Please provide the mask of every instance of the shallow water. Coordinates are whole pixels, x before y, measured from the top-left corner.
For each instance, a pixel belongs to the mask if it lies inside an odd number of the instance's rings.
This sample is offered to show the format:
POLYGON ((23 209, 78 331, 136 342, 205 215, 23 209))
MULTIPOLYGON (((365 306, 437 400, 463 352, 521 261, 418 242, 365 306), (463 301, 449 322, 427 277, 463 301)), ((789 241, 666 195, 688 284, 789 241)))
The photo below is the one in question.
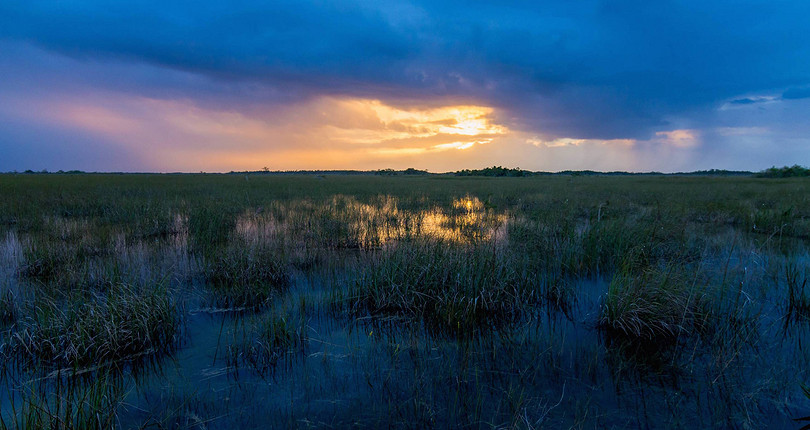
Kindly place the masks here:
MULTIPOLYGON (((464 337, 442 332, 402 316, 350 316, 329 306, 333 288, 327 276, 315 270, 294 272, 293 284, 261 312, 212 308, 206 299, 212 293, 199 278, 201 259, 189 250, 188 216, 172 215, 169 238, 159 247, 145 241, 127 243, 123 235, 116 236, 115 257, 123 270, 143 286, 168 278, 171 294, 180 302, 184 328, 176 350, 145 365, 128 365, 114 378, 125 387, 116 414, 120 427, 205 428, 307 427, 624 428, 797 428, 793 418, 810 415, 810 400, 800 391, 810 369, 808 320, 786 317, 781 281, 771 282, 766 275, 770 257, 754 249, 722 250, 703 259, 735 297, 734 317, 739 317, 739 327, 729 322, 713 341, 688 339, 669 345, 640 342, 628 343, 597 328, 601 308, 610 280, 597 278, 573 281, 570 306, 560 309, 550 306, 539 307, 518 320, 479 329, 464 337), (281 316, 298 330, 302 340, 268 367, 256 368, 232 351, 246 339, 249 344, 260 321, 281 316)), ((507 226, 516 219, 489 212, 478 198, 456 198, 448 209, 432 209, 406 219, 392 198, 378 208, 347 197, 336 197, 331 211, 347 210, 356 215, 348 225, 352 240, 330 244, 331 257, 380 252, 418 234, 462 246, 473 240, 490 240, 494 248, 508 246, 507 226)), ((276 240, 293 249, 303 267, 310 247, 290 231, 306 230, 309 222, 296 226, 284 225, 270 210, 246 212, 235 221, 235 235, 245 247, 276 240)), ((36 374, 10 372, 1 379, 0 410, 6 417, 19 412, 21 388, 39 383, 48 392, 56 382, 36 374)), ((10 232, 0 244, 0 274, 8 285, 15 285, 24 245, 10 232)), ((795 257, 796 265, 810 267, 807 252, 795 257)), ((590 226, 574 227, 579 238, 590 226)), ((87 224, 65 224, 72 232, 87 224)))
POLYGON ((805 338, 780 334, 779 328, 764 321, 758 341, 742 348, 721 379, 709 380, 703 372, 711 365, 711 353, 695 350, 692 357, 640 358, 611 346, 595 328, 601 297, 608 285, 602 280, 579 283, 576 303, 569 312, 543 311, 515 325, 484 331, 467 340, 438 335, 417 324, 405 324, 401 321, 349 320, 313 306, 295 310, 296 296, 325 294, 318 282, 299 275, 294 286, 276 306, 301 313, 305 321, 306 337, 302 346, 282 357, 274 368, 258 370, 248 365, 229 366, 225 357, 228 346, 239 339, 247 321, 261 315, 236 315, 225 312, 189 310, 183 345, 148 374, 129 378, 130 390, 117 415, 122 428, 151 424, 196 428, 307 427, 391 426, 412 428, 457 426, 488 427, 494 426, 631 428, 744 426, 746 420, 769 428, 793 428, 792 419, 808 409, 808 401, 797 392, 785 391, 774 378, 789 378, 792 366, 806 366, 805 338), (774 371, 757 372, 763 365, 774 371))

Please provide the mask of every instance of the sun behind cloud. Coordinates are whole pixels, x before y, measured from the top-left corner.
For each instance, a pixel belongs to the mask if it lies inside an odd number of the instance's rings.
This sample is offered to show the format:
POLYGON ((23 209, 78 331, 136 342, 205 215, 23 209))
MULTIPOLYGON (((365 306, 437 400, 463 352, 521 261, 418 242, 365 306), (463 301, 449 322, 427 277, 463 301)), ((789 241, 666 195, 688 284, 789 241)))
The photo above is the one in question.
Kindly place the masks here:
POLYGON ((37 117, 58 125, 102 137, 117 145, 142 154, 159 168, 169 170, 245 170, 267 165, 280 169, 323 168, 328 169, 359 168, 363 169, 381 165, 396 166, 413 160, 403 161, 403 157, 423 157, 428 155, 437 160, 450 157, 455 150, 468 150, 478 145, 485 145, 511 133, 507 127, 496 122, 494 108, 474 105, 450 105, 437 107, 395 106, 378 99, 339 97, 321 97, 293 104, 269 106, 252 110, 217 109, 183 100, 166 100, 111 93, 97 93, 28 100, 22 112, 36 112, 37 117))
POLYGON ((363 128, 347 130, 345 138, 358 142, 366 140, 370 137, 372 142, 380 146, 379 150, 384 151, 396 150, 414 152, 438 151, 450 149, 467 149, 476 144, 490 143, 495 137, 507 134, 509 130, 505 126, 494 123, 493 117, 494 109, 490 107, 471 105, 457 105, 434 108, 400 108, 388 105, 379 100, 353 99, 347 102, 360 111, 371 110, 380 121, 381 128, 373 129, 363 128), (412 143, 410 147, 403 147, 396 143, 412 143), (385 144, 394 144, 397 148, 388 148, 385 144))

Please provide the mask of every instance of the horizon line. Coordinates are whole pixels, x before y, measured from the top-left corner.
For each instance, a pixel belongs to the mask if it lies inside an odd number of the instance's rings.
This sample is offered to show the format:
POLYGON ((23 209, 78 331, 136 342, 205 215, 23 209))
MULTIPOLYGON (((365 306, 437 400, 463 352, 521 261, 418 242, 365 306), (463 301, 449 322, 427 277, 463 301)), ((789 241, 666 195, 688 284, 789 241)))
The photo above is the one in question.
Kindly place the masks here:
POLYGON ((241 174, 277 175, 290 174, 364 174, 383 175, 387 174, 424 175, 455 175, 462 173, 484 172, 488 169, 535 175, 562 175, 567 174, 616 175, 679 175, 716 174, 753 175, 771 169, 802 167, 797 164, 792 166, 773 166, 758 171, 722 169, 714 168, 689 171, 673 171, 669 172, 653 171, 609 170, 577 169, 568 169, 555 171, 533 170, 495 166, 472 169, 468 168, 457 170, 440 172, 414 168, 398 169, 387 168, 375 169, 314 169, 258 170, 224 171, 89 171, 77 169, 51 171, 47 169, 38 170, 28 169, 24 171, 12 171, 0 172, 0 174, 122 174, 187 175, 201 174, 218 175, 241 174))

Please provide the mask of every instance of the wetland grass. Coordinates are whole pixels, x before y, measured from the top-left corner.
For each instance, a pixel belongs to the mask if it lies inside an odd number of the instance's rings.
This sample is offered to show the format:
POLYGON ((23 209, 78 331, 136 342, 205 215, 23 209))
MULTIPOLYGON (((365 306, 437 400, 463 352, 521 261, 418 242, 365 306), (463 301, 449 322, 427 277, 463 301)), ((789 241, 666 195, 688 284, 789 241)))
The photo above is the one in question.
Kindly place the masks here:
POLYGON ((805 292, 807 281, 807 267, 801 265, 794 259, 786 261, 784 270, 785 282, 785 287, 787 291, 787 312, 790 317, 801 319, 806 319, 810 318, 810 296, 805 292))
POLYGON ((479 244, 471 246, 459 246, 440 240, 427 239, 400 243, 361 263, 358 275, 350 283, 345 296, 339 298, 353 315, 395 315, 424 322, 433 327, 461 335, 468 334, 499 322, 517 320, 542 302, 538 278, 514 263, 509 254, 491 244, 479 244))
POLYGON ((15 328, 9 334, 3 349, 4 359, 26 369, 70 369, 80 371, 126 360, 136 360, 152 355, 166 354, 172 351, 178 342, 182 315, 175 301, 169 297, 164 289, 158 288, 148 291, 140 291, 125 285, 116 285, 104 293, 69 294, 64 297, 39 297, 24 310, 15 328))
POLYGON ((35 380, 22 384, 17 388, 19 395, 11 398, 7 406, 0 415, 0 430, 53 429, 107 429, 121 426, 117 412, 122 405, 128 389, 118 376, 107 370, 93 374, 93 378, 80 381, 71 381, 58 377, 53 380, 35 380))
POLYGON ((250 309, 257 310, 268 305, 271 299, 290 284, 290 271, 287 263, 282 256, 270 250, 256 250, 232 249, 216 258, 205 269, 205 279, 211 290, 211 300, 215 305, 223 308, 237 310, 250 309))
POLYGON ((10 289, 0 293, 0 329, 4 328, 15 323, 19 317, 18 300, 10 289))
POLYGON ((261 316, 245 322, 235 340, 228 348, 226 354, 226 362, 235 368, 247 364, 261 375, 265 375, 275 369, 279 362, 283 358, 304 350, 307 340, 306 325, 298 318, 290 315, 284 316, 271 314, 261 316))
POLYGON ((706 290, 697 286, 697 279, 691 278, 683 268, 674 267, 659 269, 647 269, 641 273, 635 273, 626 268, 615 274, 610 283, 602 305, 599 326, 611 335, 662 343, 672 342, 680 335, 692 335, 701 329, 701 324, 706 321, 706 316, 709 311, 706 290))
POLYGON ((804 334, 810 303, 806 289, 810 183, 802 179, 666 177, 603 177, 461 178, 446 176, 390 177, 231 175, 70 175, 0 175, 0 225, 0 350, 5 368, 0 379, 1 428, 129 428, 165 415, 159 422, 216 428, 253 427, 268 421, 284 426, 459 427, 785 427, 810 408, 799 386, 810 379, 804 334), (173 421, 176 405, 193 405, 186 418, 173 421), (155 399, 173 398, 171 407, 155 399))

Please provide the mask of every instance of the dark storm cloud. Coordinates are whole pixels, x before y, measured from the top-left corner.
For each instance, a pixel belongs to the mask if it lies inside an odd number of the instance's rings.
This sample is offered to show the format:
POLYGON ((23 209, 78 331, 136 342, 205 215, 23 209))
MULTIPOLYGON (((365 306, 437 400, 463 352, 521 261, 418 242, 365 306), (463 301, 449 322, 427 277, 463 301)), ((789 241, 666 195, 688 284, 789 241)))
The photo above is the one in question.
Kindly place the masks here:
POLYGON ((754 98, 746 97, 748 98, 735 99, 730 101, 729 103, 735 105, 747 105, 766 102, 770 100, 771 99, 765 98, 754 98))
MULTIPOLYGON (((553 136, 584 138, 643 138, 669 126, 673 118, 689 121, 729 100, 743 101, 742 95, 810 85, 810 33, 805 22, 810 13, 810 2, 596 1, 435 1, 241 1, 229 2, 195 2, 7 1, 0 3, 0 37, 12 42, 21 41, 88 62, 88 69, 121 65, 150 68, 151 78, 104 77, 106 86, 141 93, 173 93, 172 97, 207 98, 233 103, 289 100, 324 94, 378 97, 393 103, 428 105, 445 101, 472 101, 500 108, 508 125, 553 136)), ((807 89, 786 90, 784 99, 807 96, 807 89)))

